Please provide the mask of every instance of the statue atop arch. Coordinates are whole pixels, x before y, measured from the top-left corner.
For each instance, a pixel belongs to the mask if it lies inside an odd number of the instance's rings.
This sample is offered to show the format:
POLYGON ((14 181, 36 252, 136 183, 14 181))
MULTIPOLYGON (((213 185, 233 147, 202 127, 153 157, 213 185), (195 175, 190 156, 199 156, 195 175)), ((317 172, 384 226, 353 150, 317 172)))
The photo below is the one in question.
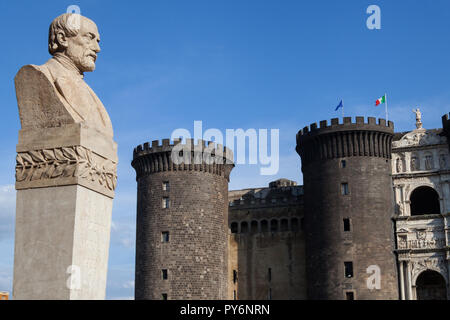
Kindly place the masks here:
POLYGON ((422 115, 419 108, 411 110, 415 113, 416 117, 416 128, 418 129, 422 129, 423 127, 421 119, 422 121, 422 115))

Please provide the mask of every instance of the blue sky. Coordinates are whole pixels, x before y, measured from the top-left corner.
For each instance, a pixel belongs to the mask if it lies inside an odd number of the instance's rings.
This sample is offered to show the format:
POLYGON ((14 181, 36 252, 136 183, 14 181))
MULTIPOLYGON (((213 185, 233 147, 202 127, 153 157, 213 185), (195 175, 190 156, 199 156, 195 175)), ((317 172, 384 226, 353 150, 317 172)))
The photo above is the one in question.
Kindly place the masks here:
POLYGON ((47 50, 47 33, 50 22, 70 5, 79 5, 82 14, 96 21, 101 35, 101 48, 95 72, 86 74, 86 80, 104 103, 113 122, 115 138, 119 146, 118 185, 114 204, 107 292, 108 299, 133 297, 136 190, 135 174, 130 165, 133 147, 144 142, 169 137, 175 128, 185 128, 192 131, 194 119, 203 121, 203 128, 234 129, 280 129, 280 172, 274 176, 260 176, 258 165, 243 165, 235 168, 231 176, 230 189, 265 186, 271 181, 283 177, 301 182, 300 160, 294 151, 296 131, 311 123, 342 116, 333 110, 343 98, 346 116, 367 116, 384 117, 384 108, 374 108, 374 101, 386 92, 388 96, 390 119, 395 122, 396 131, 413 130, 415 121, 412 109, 418 106, 422 109, 424 128, 437 128, 441 126, 441 116, 450 110, 450 4, 449 0, 419 1, 407 0, 385 1, 344 0, 284 1, 219 0, 191 1, 23 1, 17 2, 0 2, 0 32, 2 43, 0 66, 0 94, 2 105, 0 134, 0 290, 11 291, 13 266, 15 193, 14 188, 15 144, 20 127, 13 78, 21 66, 28 64, 43 64, 49 57, 47 50), (381 30, 368 30, 366 26, 366 7, 376 3, 381 9, 381 30))

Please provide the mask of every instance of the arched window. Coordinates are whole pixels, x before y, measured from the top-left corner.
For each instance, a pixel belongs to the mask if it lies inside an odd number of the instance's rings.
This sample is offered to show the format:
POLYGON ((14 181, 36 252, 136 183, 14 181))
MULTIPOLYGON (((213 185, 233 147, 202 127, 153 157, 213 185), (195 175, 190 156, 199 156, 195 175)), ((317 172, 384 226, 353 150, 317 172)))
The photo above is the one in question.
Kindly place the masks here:
POLYGON ((258 231, 258 221, 253 220, 251 223, 251 232, 253 233, 257 233, 258 231))
POLYGON ((413 216, 417 215, 440 214, 440 210, 439 197, 438 193, 432 188, 427 186, 422 186, 415 189, 412 193, 410 198, 410 202, 411 214, 413 216))
POLYGON ((241 223, 241 233, 247 233, 248 231, 248 223, 245 221, 241 223))
POLYGON ((274 219, 272 221, 271 219, 270 227, 270 231, 273 232, 277 232, 278 230, 278 220, 274 219))
POLYGON ((289 227, 288 226, 288 220, 286 219, 282 219, 281 222, 281 231, 288 231, 289 227))
POLYGON ((268 232, 268 221, 266 220, 262 220, 261 223, 261 232, 268 232))
POLYGON ((237 233, 238 231, 238 223, 236 222, 232 222, 230 227, 231 231, 231 233, 237 233))

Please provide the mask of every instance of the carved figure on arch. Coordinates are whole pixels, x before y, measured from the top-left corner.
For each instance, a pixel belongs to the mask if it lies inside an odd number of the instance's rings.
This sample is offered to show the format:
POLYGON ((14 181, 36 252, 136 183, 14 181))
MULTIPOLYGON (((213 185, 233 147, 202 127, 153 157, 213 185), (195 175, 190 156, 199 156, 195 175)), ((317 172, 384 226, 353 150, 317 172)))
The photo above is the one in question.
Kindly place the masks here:
POLYGON ((403 162, 401 158, 397 158, 396 163, 396 167, 397 173, 399 173, 403 172, 403 165, 402 161, 403 162))
POLYGON ((442 169, 445 169, 447 166, 446 157, 443 153, 442 155, 441 153, 439 161, 440 165, 441 170, 442 169))
POLYGON ((415 171, 419 170, 419 166, 418 159, 416 156, 412 156, 414 157, 411 157, 411 160, 410 165, 411 171, 415 171))
POLYGON ((428 170, 432 170, 433 168, 433 159, 432 155, 426 155, 425 160, 425 169, 428 170))
POLYGON ((411 110, 415 113, 416 117, 416 128, 418 129, 422 129, 422 120, 421 122, 422 115, 419 108, 411 110))

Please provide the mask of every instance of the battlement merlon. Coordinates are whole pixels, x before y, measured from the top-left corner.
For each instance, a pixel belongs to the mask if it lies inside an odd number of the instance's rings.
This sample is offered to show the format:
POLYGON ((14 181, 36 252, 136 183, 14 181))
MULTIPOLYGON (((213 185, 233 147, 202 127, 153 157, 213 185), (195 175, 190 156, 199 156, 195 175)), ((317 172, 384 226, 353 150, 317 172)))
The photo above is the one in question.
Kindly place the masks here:
POLYGON ((366 123, 364 117, 356 117, 356 122, 352 122, 351 117, 344 117, 343 123, 339 123, 339 119, 335 118, 331 120, 331 125, 328 125, 326 120, 320 122, 320 127, 317 129, 317 124, 313 123, 310 127, 306 127, 297 134, 296 139, 296 152, 302 157, 302 168, 317 161, 327 159, 335 159, 348 157, 361 156, 381 157, 387 159, 391 159, 391 144, 394 134, 394 126, 393 122, 386 123, 386 119, 379 119, 378 124, 375 117, 368 117, 366 123))
POLYGON ((443 116, 442 117, 442 122, 443 130, 442 134, 447 137, 447 141, 450 149, 450 114, 448 113, 443 116))
POLYGON ((449 116, 450 114, 444 114, 446 115, 442 116, 442 121, 443 129, 445 133, 445 134, 450 135, 450 118, 449 116))
POLYGON ((141 156, 149 154, 172 152, 175 147, 178 146, 177 150, 179 151, 196 153, 197 152, 207 152, 212 155, 219 156, 223 156, 227 163, 234 163, 234 155, 232 150, 226 147, 221 144, 216 144, 215 142, 198 139, 196 145, 194 139, 186 139, 186 143, 182 143, 181 139, 174 139, 172 144, 169 139, 162 139, 161 141, 157 140, 153 140, 151 144, 148 142, 145 143, 136 147, 133 152, 133 160, 141 156))
POLYGON ((386 123, 386 120, 381 118, 377 120, 376 118, 372 117, 368 117, 365 123, 365 118, 361 116, 355 117, 355 122, 352 122, 352 117, 344 117, 342 123, 340 123, 339 118, 335 118, 331 119, 331 123, 329 126, 327 120, 323 120, 319 122, 319 126, 317 126, 317 123, 312 123, 308 128, 308 126, 299 131, 297 135, 297 139, 304 136, 313 136, 317 134, 323 134, 331 132, 354 131, 380 131, 388 133, 394 133, 394 124, 391 120, 386 123))

